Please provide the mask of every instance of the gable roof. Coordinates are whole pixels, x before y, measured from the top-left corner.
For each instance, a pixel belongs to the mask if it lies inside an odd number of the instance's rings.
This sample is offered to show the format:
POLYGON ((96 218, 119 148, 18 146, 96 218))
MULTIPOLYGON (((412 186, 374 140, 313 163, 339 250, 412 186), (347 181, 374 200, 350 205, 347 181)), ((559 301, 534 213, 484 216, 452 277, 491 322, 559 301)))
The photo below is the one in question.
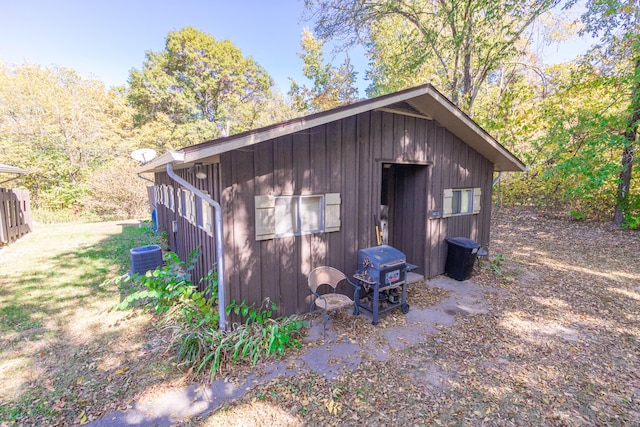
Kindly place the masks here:
POLYGON ((30 173, 29 172, 29 171, 24 169, 4 164, 0 164, 0 173, 22 174, 30 173))
POLYGON ((141 166, 139 173, 164 170, 166 164, 175 161, 194 163, 229 151, 254 145, 267 140, 287 135, 372 110, 394 111, 415 116, 434 119, 460 139, 493 163, 495 171, 525 171, 525 166, 521 161, 498 142, 473 120, 430 84, 423 85, 343 106, 257 129, 209 141, 183 148, 174 152, 168 152, 141 166))

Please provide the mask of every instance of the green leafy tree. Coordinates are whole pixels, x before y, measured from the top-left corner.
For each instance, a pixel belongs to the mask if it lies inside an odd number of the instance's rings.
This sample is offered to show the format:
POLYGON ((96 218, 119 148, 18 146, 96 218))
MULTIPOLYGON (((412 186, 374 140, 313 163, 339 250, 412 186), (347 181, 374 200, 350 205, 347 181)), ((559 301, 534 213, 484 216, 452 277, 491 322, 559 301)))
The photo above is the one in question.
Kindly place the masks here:
POLYGON ((131 127, 130 122, 131 112, 120 90, 107 90, 102 82, 92 79, 84 79, 72 70, 58 67, 43 68, 33 65, 11 67, 0 65, 0 161, 28 169, 31 173, 22 178, 22 183, 31 191, 34 208, 50 210, 69 210, 76 214, 83 210, 82 201, 87 189, 87 180, 94 170, 116 155, 128 155, 130 148, 131 127))
POLYGON ((560 0, 518 0, 503 2, 488 0, 439 0, 435 1, 415 0, 306 0, 306 6, 316 24, 315 31, 321 38, 340 38, 349 43, 366 43, 372 63, 370 75, 374 83, 368 94, 375 95, 417 83, 411 76, 416 74, 421 79, 433 80, 451 100, 465 111, 470 113, 480 89, 492 73, 503 63, 521 54, 526 45, 523 41, 526 31, 538 17, 557 4, 560 0))
POLYGON ((142 70, 132 69, 129 80, 129 98, 136 111, 135 122, 137 126, 149 126, 152 131, 142 132, 148 135, 159 134, 163 146, 168 148, 196 143, 228 133, 234 133, 249 129, 260 123, 264 108, 272 98, 271 90, 272 80, 268 73, 251 58, 243 56, 241 51, 229 40, 217 41, 211 36, 192 27, 186 27, 181 30, 170 32, 166 38, 165 49, 160 52, 147 51, 142 70))
POLYGON ((137 176, 136 169, 140 166, 128 156, 118 156, 105 162, 88 177, 85 185, 86 191, 82 199, 82 206, 104 220, 116 220, 126 218, 149 218, 150 208, 148 201, 147 183, 137 176))
POLYGON ((635 0, 589 0, 586 4, 587 10, 581 18, 585 26, 584 31, 596 36, 602 36, 602 45, 596 48, 602 53, 603 62, 621 65, 612 69, 603 66, 603 71, 618 74, 624 83, 620 93, 628 100, 625 123, 623 128, 624 142, 621 158, 613 221, 617 225, 621 225, 626 221, 630 221, 629 215, 631 206, 637 204, 636 208, 640 211, 640 201, 631 200, 630 194, 638 141, 638 126, 640 122, 640 8, 635 0))
POLYGON ((358 99, 358 91, 354 85, 356 74, 350 62, 348 56, 342 65, 336 68, 329 63, 325 63, 323 51, 324 42, 314 37, 311 31, 305 27, 302 34, 301 47, 304 52, 297 55, 304 61, 303 68, 303 75, 313 83, 312 87, 302 86, 290 78, 290 86, 289 96, 293 99, 294 108, 300 112, 315 112, 327 110, 342 105, 352 103, 358 99))
MULTIPOLYGON (((622 83, 618 76, 604 73, 592 64, 589 56, 575 62, 548 67, 545 71, 547 82, 544 97, 529 100, 526 117, 518 118, 521 127, 514 129, 519 137, 530 136, 527 148, 519 153, 532 170, 510 181, 507 196, 525 203, 570 210, 577 217, 594 217, 603 218, 615 203, 615 189, 619 167, 617 163, 625 140, 617 130, 624 128, 624 113, 626 105, 618 95, 622 83)), ((526 146, 520 145, 519 151, 526 146)))

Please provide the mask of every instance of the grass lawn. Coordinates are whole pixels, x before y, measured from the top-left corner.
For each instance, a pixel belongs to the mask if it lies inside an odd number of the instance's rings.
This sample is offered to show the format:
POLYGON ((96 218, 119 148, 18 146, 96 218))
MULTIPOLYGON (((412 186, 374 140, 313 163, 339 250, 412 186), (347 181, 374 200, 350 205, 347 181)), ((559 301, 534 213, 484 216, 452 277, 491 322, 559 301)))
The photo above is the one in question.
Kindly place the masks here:
POLYGON ((36 225, 34 231, 11 245, 0 249, 0 423, 14 421, 19 424, 50 424, 65 425, 82 423, 106 412, 124 407, 140 392, 177 375, 168 361, 158 353, 165 349, 151 324, 153 318, 139 312, 112 311, 112 307, 121 299, 121 291, 112 279, 126 272, 129 266, 129 248, 157 242, 157 237, 147 229, 140 229, 136 224, 111 223, 36 225))

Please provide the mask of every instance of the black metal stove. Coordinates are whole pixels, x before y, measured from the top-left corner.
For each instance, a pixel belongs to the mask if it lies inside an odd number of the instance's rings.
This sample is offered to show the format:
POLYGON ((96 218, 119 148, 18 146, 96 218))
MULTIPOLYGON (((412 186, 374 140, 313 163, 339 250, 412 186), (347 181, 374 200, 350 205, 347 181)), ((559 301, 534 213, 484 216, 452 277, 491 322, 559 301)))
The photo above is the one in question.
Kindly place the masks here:
POLYGON ((378 324, 378 315, 398 307, 406 314, 409 310, 409 306, 406 302, 406 274, 418 266, 407 263, 405 254, 395 248, 386 245, 382 245, 358 250, 358 268, 353 277, 360 283, 366 295, 358 295, 355 307, 356 315, 360 307, 372 313, 374 325, 378 324))

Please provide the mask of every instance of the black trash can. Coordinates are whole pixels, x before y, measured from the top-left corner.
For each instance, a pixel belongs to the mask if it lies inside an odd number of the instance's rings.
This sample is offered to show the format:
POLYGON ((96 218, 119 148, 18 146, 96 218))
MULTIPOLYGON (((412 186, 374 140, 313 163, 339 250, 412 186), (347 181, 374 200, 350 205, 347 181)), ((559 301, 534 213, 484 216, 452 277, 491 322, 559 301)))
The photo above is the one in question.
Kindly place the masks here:
POLYGON ((448 248, 445 269, 445 274, 455 280, 462 281, 469 279, 471 275, 475 261, 477 257, 478 251, 481 245, 473 240, 462 237, 454 237, 452 238, 447 238, 448 248))

